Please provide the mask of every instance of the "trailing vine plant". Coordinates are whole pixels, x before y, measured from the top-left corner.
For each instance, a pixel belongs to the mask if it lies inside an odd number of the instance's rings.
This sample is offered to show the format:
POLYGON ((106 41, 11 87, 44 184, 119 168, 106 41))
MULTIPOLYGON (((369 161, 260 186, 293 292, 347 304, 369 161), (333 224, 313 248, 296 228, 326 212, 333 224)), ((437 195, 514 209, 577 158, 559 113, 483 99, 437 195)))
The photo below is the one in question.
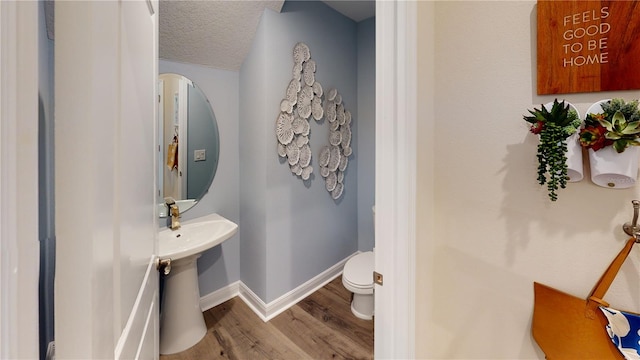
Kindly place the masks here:
POLYGON ((567 183, 568 177, 567 159, 566 155, 567 151, 567 138, 576 132, 580 126, 581 122, 576 111, 563 101, 559 103, 556 98, 549 112, 544 105, 538 109, 528 110, 531 116, 523 116, 524 120, 531 124, 530 131, 539 136, 540 140, 537 150, 538 168, 537 170, 538 176, 537 180, 540 185, 547 185, 548 195, 551 201, 556 201, 558 197, 557 192, 560 188, 565 188, 567 183))

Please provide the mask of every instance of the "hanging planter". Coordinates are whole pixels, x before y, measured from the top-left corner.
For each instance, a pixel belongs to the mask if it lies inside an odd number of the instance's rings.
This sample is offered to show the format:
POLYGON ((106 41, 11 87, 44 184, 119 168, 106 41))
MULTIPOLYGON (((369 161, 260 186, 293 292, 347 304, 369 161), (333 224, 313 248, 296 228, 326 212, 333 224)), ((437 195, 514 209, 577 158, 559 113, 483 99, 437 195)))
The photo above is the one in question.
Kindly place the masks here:
MULTIPOLYGON (((569 125, 567 132, 574 132, 566 139, 567 149, 566 155, 567 173, 567 182, 580 182, 584 177, 583 154, 582 147, 579 141, 579 131, 573 129, 582 123, 577 121, 576 120, 581 118, 578 111, 575 106, 567 102, 565 103, 570 107, 569 111, 574 113, 576 118, 571 121, 575 121, 573 125, 569 125)), ((550 102, 543 106, 549 111, 552 111, 554 102, 550 102)))
POLYGON ((582 151, 582 147, 579 141, 579 133, 577 132, 573 134, 566 140, 567 144, 567 151, 566 155, 567 159, 567 172, 568 182, 577 182, 581 181, 584 177, 583 155, 582 151))
POLYGON ((634 146, 627 149, 623 153, 618 153, 613 147, 609 146, 598 151, 592 149, 588 149, 591 172, 591 180, 597 185, 604 187, 619 189, 628 188, 636 184, 638 170, 638 161, 640 154, 640 147, 634 146))
POLYGON ((588 109, 585 121, 585 126, 580 133, 580 142, 582 146, 588 149, 591 172, 591 179, 595 184, 603 187, 619 189, 628 188, 636 184, 638 173, 638 164, 640 153, 638 137, 640 136, 640 113, 637 100, 626 103, 621 99, 607 99, 595 103, 588 109))
POLYGON ((582 154, 580 149, 574 149, 575 142, 567 139, 576 134, 581 122, 577 110, 565 101, 559 102, 556 98, 553 103, 545 104, 539 109, 529 110, 530 116, 523 116, 524 120, 532 124, 530 130, 541 138, 537 149, 538 167, 538 181, 540 185, 547 185, 548 195, 551 201, 557 201, 557 192, 559 188, 565 188, 568 181, 578 181, 582 179, 582 154))

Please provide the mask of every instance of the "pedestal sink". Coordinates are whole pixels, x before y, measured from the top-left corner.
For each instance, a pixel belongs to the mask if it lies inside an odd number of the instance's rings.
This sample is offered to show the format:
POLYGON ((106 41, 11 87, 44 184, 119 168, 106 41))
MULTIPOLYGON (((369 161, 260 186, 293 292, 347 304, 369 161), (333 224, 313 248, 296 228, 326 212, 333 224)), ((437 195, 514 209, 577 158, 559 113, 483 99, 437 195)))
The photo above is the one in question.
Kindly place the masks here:
POLYGON ((160 325, 160 354, 173 354, 187 349, 199 342, 206 333, 206 327, 200 305, 200 297, 197 274, 197 260, 203 252, 221 243, 234 235, 238 228, 236 224, 217 214, 213 214, 184 222, 178 230, 164 229, 159 234, 159 258, 164 259, 171 258, 171 271, 165 279, 160 325))

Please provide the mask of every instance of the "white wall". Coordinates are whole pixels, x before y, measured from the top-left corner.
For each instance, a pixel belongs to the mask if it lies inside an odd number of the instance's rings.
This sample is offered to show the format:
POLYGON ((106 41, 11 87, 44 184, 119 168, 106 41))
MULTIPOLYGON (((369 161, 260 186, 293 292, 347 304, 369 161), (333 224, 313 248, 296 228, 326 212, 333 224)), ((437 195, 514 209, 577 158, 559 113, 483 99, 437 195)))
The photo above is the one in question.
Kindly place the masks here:
MULTIPOLYGON (((419 199, 432 200, 432 205, 419 206, 418 220, 416 298, 418 312, 416 341, 418 356, 423 358, 508 359, 543 359, 544 355, 531 338, 530 331, 533 302, 533 281, 542 282, 584 298, 627 238, 620 227, 632 216, 631 200, 640 197, 638 186, 625 190, 611 190, 595 186, 588 178, 561 191, 557 203, 549 202, 545 189, 536 183, 536 139, 521 118, 528 108, 553 100, 554 96, 538 96, 535 91, 536 3, 532 1, 468 2, 448 2, 420 3, 419 61, 420 81, 430 81, 435 73, 435 82, 421 85, 418 103, 425 102, 419 114, 419 199), (421 145, 422 138, 433 140, 421 145)), ((639 253, 635 250, 605 298, 615 307, 637 312, 640 308, 639 253)), ((639 91, 563 95, 583 114, 591 103, 604 98, 638 99, 639 91)))
POLYGON ((434 214, 436 205, 434 201, 434 181, 435 175, 433 171, 435 158, 433 154, 434 138, 435 67, 434 60, 435 35, 434 2, 425 2, 418 2, 418 14, 417 79, 417 135, 420 140, 416 142, 417 149, 416 160, 416 242, 415 246, 416 252, 415 271, 416 287, 415 310, 416 314, 415 351, 416 358, 428 358, 433 356, 437 334, 431 321, 434 312, 431 305, 435 296, 431 296, 431 284, 437 273, 433 268, 433 251, 435 240, 434 214))
POLYGON ((373 250, 374 245, 374 229, 372 207, 375 203, 375 104, 376 95, 375 82, 376 65, 375 56, 375 17, 360 21, 357 28, 358 64, 358 78, 357 82, 358 90, 358 121, 353 125, 355 138, 357 143, 356 149, 358 158, 358 250, 363 251, 373 250))
MULTIPOLYGON (((239 98, 239 72, 223 70, 197 65, 160 60, 159 65, 160 73, 176 73, 191 79, 203 92, 210 102, 217 121, 220 138, 220 155, 215 177, 209 190, 196 206, 184 213, 181 219, 185 221, 216 212, 237 224, 239 223, 239 155, 238 126, 239 98)), ((201 295, 208 294, 240 279, 239 238, 239 233, 224 243, 205 252, 198 260, 199 284, 201 295)))

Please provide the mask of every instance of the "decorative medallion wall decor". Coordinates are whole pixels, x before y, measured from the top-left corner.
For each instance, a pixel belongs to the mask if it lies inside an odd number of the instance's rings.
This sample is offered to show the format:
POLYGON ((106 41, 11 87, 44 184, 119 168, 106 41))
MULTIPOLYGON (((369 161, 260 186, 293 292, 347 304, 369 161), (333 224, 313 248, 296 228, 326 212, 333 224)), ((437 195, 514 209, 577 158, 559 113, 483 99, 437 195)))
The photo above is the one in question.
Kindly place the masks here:
POLYGON ((351 125, 352 117, 349 110, 345 110, 341 95, 338 93, 337 89, 331 89, 327 94, 325 101, 325 116, 330 129, 328 138, 329 144, 322 148, 319 155, 320 175, 325 178, 325 186, 327 190, 331 195, 333 199, 337 199, 341 197, 344 189, 344 173, 348 167, 349 157, 352 153, 351 142, 351 125))
POLYGON ((276 132, 278 152, 279 156, 287 158, 291 172, 307 181, 313 171, 311 164, 311 150, 309 143, 310 124, 308 119, 312 117, 317 121, 323 118, 322 98, 323 92, 321 84, 315 80, 316 62, 311 59, 309 47, 303 43, 296 43, 293 52, 294 65, 292 73, 293 77, 289 83, 285 92, 285 97, 280 104, 280 111, 276 123, 276 132))
POLYGON ((285 97, 280 104, 280 112, 276 121, 277 152, 280 157, 286 158, 292 172, 304 180, 308 180, 313 171, 311 146, 309 145, 310 117, 319 122, 325 118, 329 127, 329 144, 321 149, 319 156, 320 174, 325 180, 325 187, 334 200, 342 197, 344 186, 344 175, 348 165, 349 157, 352 153, 351 142, 351 125, 352 117, 350 111, 346 110, 342 101, 342 97, 336 89, 332 89, 325 95, 321 84, 315 79, 316 65, 315 61, 311 59, 309 47, 301 42, 295 45, 293 51, 294 64, 292 73, 293 77, 286 88, 285 97))

